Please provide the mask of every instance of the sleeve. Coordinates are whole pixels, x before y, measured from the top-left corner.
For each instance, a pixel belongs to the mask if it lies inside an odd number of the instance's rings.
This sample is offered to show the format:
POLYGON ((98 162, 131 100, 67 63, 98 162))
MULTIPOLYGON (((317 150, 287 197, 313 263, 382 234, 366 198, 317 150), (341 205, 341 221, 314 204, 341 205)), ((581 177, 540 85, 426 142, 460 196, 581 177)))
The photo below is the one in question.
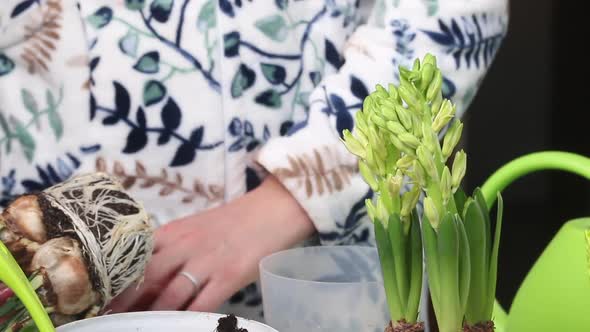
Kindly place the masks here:
POLYGON ((326 77, 310 96, 310 108, 306 120, 294 126, 286 136, 271 139, 261 150, 257 158, 258 162, 281 181, 306 211, 316 227, 322 244, 373 243, 371 225, 364 208, 364 200, 373 194, 358 173, 356 160, 346 149, 340 139, 342 130, 353 127, 354 112, 359 109, 365 96, 378 84, 398 83, 398 65, 410 66, 415 58, 422 58, 427 52, 435 55, 444 77, 443 95, 457 104, 457 114, 460 118, 467 109, 503 40, 507 30, 508 20, 508 0, 425 0, 419 1, 396 0, 376 2, 366 23, 360 25, 348 39, 342 50, 345 62, 338 72, 326 77))

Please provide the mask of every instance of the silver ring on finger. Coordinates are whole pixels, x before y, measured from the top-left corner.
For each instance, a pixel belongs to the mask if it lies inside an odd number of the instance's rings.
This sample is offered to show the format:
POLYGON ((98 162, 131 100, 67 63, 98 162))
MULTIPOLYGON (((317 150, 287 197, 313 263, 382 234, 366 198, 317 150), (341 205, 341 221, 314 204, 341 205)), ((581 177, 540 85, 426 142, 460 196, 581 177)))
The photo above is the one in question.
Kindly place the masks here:
POLYGON ((190 281, 193 287, 193 289, 192 296, 195 297, 198 293, 200 289, 200 283, 199 279, 194 276, 190 273, 185 271, 181 271, 183 272, 180 272, 180 275, 184 277, 190 281))

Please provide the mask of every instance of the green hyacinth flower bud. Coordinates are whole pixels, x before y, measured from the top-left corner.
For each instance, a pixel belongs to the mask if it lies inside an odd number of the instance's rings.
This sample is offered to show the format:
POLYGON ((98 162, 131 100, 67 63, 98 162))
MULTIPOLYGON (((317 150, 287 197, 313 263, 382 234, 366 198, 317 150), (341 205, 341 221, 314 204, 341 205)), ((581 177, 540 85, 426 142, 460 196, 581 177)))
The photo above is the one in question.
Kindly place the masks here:
POLYGON ((366 156, 366 151, 362 144, 356 139, 348 129, 343 130, 343 141, 348 151, 360 158, 365 160, 366 156))
POLYGON ((399 97, 400 99, 398 91, 394 84, 391 84, 391 82, 388 86, 389 95, 391 100, 398 103, 400 102, 399 97))
POLYGON ((421 123, 423 145, 426 146, 431 153, 435 153, 440 147, 438 137, 432 129, 431 125, 425 122, 421 123))
POLYGON ((412 167, 416 159, 414 156, 408 155, 406 154, 396 162, 396 166, 403 171, 405 171, 412 167))
POLYGON ((403 218, 407 218, 415 207, 419 199, 421 191, 419 186, 413 186, 413 188, 402 195, 402 205, 400 215, 403 218))
POLYGON ((402 134, 407 133, 407 130, 398 122, 392 121, 388 121, 387 124, 387 129, 397 136, 401 135, 402 134))
POLYGON ((433 78, 430 83, 426 92, 426 100, 429 101, 433 101, 436 97, 437 95, 441 94, 443 81, 443 77, 441 71, 437 69, 438 70, 435 70, 433 78))
POLYGON ((442 104, 439 112, 436 116, 433 122, 432 126, 433 130, 437 133, 441 131, 448 123, 453 117, 455 113, 455 106, 448 100, 444 100, 442 104))
POLYGON ((378 221, 376 219, 377 216, 376 209, 371 199, 365 199, 365 205, 367 209, 367 215, 368 213, 370 220, 374 222, 378 221))
POLYGON ((442 153, 446 161, 449 156, 450 157, 453 151, 460 140, 463 128, 463 124, 459 120, 455 120, 451 125, 445 136, 442 149, 442 153))
POLYGON ((434 77, 435 73, 435 68, 431 64, 425 63, 427 64, 423 64, 421 72, 420 89, 423 92, 427 90, 431 83, 434 77))
POLYGON ((446 206, 450 199, 452 194, 452 180, 451 173, 448 167, 446 165, 443 169, 442 175, 441 176, 440 187, 443 204, 446 206))
POLYGON ((440 218, 439 213, 431 197, 426 196, 423 202, 424 208, 424 213, 428 220, 430 224, 434 229, 438 229, 438 227, 440 223, 440 218))
POLYGON ((399 120, 406 130, 410 130, 412 127, 413 122, 412 121, 412 115, 409 110, 400 105, 396 105, 395 110, 399 120))
POLYGON ((428 177, 432 179, 433 181, 438 182, 439 178, 435 162, 433 157, 431 153, 423 146, 419 146, 416 151, 417 156, 419 161, 428 177))
POLYGON ((402 143, 403 143, 407 146, 413 149, 416 149, 421 143, 419 139, 412 134, 408 133, 402 133, 402 134, 398 136, 398 137, 402 143))
POLYGON ((361 160, 358 161, 359 167, 359 171, 363 178, 366 183, 370 186, 373 191, 378 191, 378 184, 376 180, 375 176, 371 168, 365 161, 361 160))
POLYGON ((452 170, 452 185, 453 193, 457 191, 460 186, 461 182, 464 177, 466 173, 466 168, 467 158, 466 154, 462 149, 456 153, 453 161, 452 170))

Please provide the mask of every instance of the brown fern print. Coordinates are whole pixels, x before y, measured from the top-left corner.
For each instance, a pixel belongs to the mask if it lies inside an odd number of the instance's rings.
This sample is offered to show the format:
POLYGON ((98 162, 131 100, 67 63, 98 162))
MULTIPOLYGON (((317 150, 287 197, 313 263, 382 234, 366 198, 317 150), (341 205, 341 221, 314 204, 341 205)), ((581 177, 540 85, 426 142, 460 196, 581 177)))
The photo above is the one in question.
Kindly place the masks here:
POLYGON ((108 170, 107 163, 103 157, 97 157, 95 169, 100 172, 104 172, 113 174, 121 180, 124 188, 129 189, 136 185, 144 189, 156 186, 160 187, 159 196, 167 196, 178 191, 183 194, 182 203, 188 204, 193 202, 197 197, 204 198, 210 202, 222 201, 224 197, 223 187, 216 185, 205 185, 196 178, 193 182, 192 187, 188 187, 184 185, 184 180, 181 174, 177 173, 171 176, 167 170, 162 168, 159 175, 150 175, 143 164, 136 160, 135 169, 130 172, 125 170, 124 166, 119 161, 115 161, 111 172, 108 170))
POLYGON ((312 154, 307 153, 296 156, 288 155, 289 167, 276 169, 272 173, 282 180, 297 180, 297 187, 305 186, 307 197, 311 197, 315 191, 319 195, 341 191, 345 185, 349 185, 351 176, 357 172, 357 166, 339 162, 338 156, 333 150, 326 146, 322 149, 314 149, 312 154), (323 159, 334 160, 335 167, 326 170, 323 159))
POLYGON ((52 61, 52 55, 56 49, 56 44, 60 39, 60 33, 63 7, 62 9, 61 0, 47 0, 43 12, 41 25, 25 25, 26 35, 26 40, 24 48, 21 54, 23 61, 27 64, 29 73, 33 74, 37 72, 49 70, 48 64, 52 61))

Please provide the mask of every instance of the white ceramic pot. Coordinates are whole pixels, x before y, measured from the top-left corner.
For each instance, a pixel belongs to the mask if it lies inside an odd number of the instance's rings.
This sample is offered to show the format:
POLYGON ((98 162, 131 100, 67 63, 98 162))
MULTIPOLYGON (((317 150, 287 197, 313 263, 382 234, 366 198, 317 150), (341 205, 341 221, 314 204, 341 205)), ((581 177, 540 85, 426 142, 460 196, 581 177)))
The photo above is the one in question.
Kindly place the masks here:
MULTIPOLYGON (((173 311, 160 311, 158 312, 140 312, 108 315, 79 321, 64 325, 57 328, 57 332, 159 332, 165 331, 182 332, 214 332, 218 324, 218 319, 224 316, 220 314, 173 311)), ((247 329, 250 332, 279 332, 274 329, 259 322, 238 318, 238 327, 247 329)))

